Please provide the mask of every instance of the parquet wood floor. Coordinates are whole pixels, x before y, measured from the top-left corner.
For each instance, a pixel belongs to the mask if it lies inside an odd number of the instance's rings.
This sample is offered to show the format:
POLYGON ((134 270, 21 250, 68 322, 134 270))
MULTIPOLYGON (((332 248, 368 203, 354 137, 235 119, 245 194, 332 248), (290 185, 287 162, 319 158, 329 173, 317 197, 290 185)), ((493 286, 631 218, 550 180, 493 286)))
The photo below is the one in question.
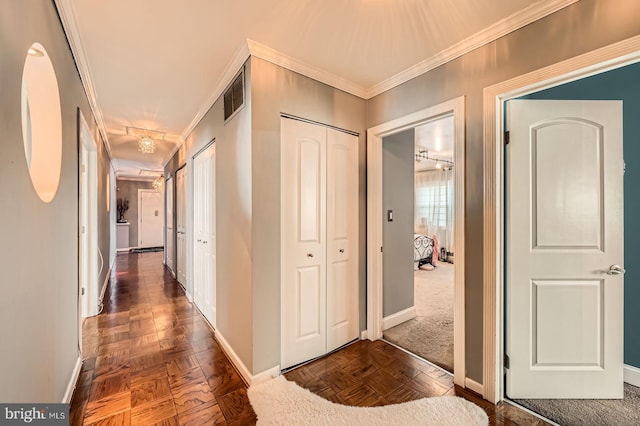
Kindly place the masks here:
MULTIPOLYGON (((83 355, 85 359, 72 402, 70 424, 75 425, 209 425, 215 424, 254 425, 257 419, 248 401, 246 384, 224 354, 203 317, 187 299, 180 285, 162 266, 162 253, 123 254, 117 257, 116 275, 107 288, 104 310, 100 315, 86 319, 83 326, 83 355)), ((329 400, 342 404, 362 406, 383 405, 442 395, 457 395, 476 403, 488 413, 491 425, 548 425, 536 417, 507 404, 491 405, 472 392, 454 386, 450 376, 382 341, 359 341, 337 352, 287 373, 285 377, 329 400)))

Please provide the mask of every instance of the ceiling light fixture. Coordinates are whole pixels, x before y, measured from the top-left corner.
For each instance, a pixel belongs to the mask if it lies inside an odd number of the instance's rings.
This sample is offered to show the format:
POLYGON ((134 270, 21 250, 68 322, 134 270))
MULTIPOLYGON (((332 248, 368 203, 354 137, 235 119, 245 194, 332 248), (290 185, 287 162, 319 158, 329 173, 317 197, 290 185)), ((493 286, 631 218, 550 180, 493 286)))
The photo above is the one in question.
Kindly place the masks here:
POLYGON ((415 155, 415 160, 417 164, 423 160, 430 160, 436 162, 435 167, 444 171, 452 170, 454 164, 452 161, 440 158, 429 156, 428 150, 424 149, 420 149, 415 155))
POLYGON ((31 46, 28 50, 28 55, 32 56, 33 57, 43 57, 44 55, 44 53, 40 50, 36 48, 32 47, 31 46))
POLYGON ((155 152, 155 141, 164 139, 166 134, 165 132, 127 126, 126 131, 127 135, 134 136, 138 139, 138 150, 142 153, 147 154, 151 154, 155 152))
POLYGON ((139 139, 138 144, 138 149, 141 153, 146 154, 151 154, 155 152, 155 143, 153 139, 152 139, 148 136, 144 136, 139 139))
POLYGON ((154 190, 159 191, 162 189, 164 181, 164 176, 162 175, 160 175, 152 182, 152 186, 154 190))

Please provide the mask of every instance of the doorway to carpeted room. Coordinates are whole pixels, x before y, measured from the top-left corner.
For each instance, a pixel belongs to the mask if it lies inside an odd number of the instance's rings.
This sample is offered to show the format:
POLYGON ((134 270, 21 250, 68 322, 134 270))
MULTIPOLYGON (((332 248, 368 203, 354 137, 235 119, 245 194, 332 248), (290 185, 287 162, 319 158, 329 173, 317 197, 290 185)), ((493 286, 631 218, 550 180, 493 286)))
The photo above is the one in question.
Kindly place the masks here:
POLYGON ((414 272, 414 298, 417 317, 384 331, 384 339, 452 373, 454 363, 454 329, 453 325, 454 313, 453 275, 454 271, 454 264, 439 261, 432 270, 425 270, 423 266, 414 272))

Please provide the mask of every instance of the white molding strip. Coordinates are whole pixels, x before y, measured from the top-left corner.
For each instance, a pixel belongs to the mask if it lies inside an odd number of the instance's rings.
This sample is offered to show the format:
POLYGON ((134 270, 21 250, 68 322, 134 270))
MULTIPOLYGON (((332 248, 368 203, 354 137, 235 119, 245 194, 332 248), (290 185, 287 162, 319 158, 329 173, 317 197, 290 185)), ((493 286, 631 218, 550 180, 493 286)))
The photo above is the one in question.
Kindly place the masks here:
POLYGON ((236 368, 241 375, 246 384, 249 385, 251 384, 252 375, 240 358, 235 352, 231 346, 226 340, 220 332, 217 329, 214 334, 215 339, 219 342, 223 350, 229 359, 236 368))
POLYGON ((105 279, 102 286, 100 294, 99 301, 102 305, 108 283, 111 277, 113 270, 113 265, 111 265, 105 277, 105 279))
POLYGON ((480 395, 484 395, 484 386, 473 380, 467 377, 465 379, 465 387, 480 395))
POLYGON ((191 133, 211 108, 234 78, 242 66, 250 56, 248 45, 246 42, 243 42, 239 49, 238 49, 225 69, 222 75, 218 81, 213 91, 189 124, 183 131, 178 142, 174 147, 169 156, 167 162, 163 164, 163 169, 184 144, 191 133))
POLYGON ((365 98, 367 93, 367 89, 342 77, 307 63, 250 39, 247 39, 248 49, 251 55, 262 59, 305 76, 361 98, 365 98))
POLYGON ((66 388, 61 403, 70 403, 80 374, 83 362, 82 357, 78 356, 73 370, 69 381, 66 388))
POLYGON ((102 112, 99 106, 98 99, 84 46, 82 40, 77 22, 76 15, 72 0, 55 0, 55 4, 58 10, 64 31, 68 39, 69 45, 80 75, 81 82, 84 88, 92 111, 99 130, 101 134, 110 159, 114 162, 111 148, 102 112))
POLYGON ((280 366, 278 365, 256 375, 252 375, 249 370, 220 332, 217 329, 214 334, 215 339, 219 342, 223 350, 229 359, 238 371, 247 385, 249 386, 267 381, 280 375, 280 366))
POLYGON ((574 3, 579 0, 541 0, 499 21, 483 30, 448 48, 367 89, 364 98, 369 99, 438 67, 482 46, 487 44, 574 3))
POLYGON ((279 365, 260 373, 252 376, 250 385, 256 385, 277 377, 280 375, 280 367, 279 365))
POLYGON ((396 326, 412 319, 416 317, 416 309, 414 305, 408 308, 388 316, 383 318, 382 323, 382 327, 383 331, 396 326))
POLYGON ((362 331, 361 330, 360 339, 362 340, 366 340, 367 338, 367 331, 366 329, 362 331))
POLYGON ((640 388, 640 368, 625 364, 624 367, 624 382, 640 388))
POLYGON ((504 206, 503 191, 503 104, 506 100, 607 71, 640 61, 640 36, 635 36, 612 44, 524 74, 484 88, 483 95, 483 194, 484 205, 483 214, 483 378, 485 392, 483 397, 494 404, 504 399, 502 370, 502 356, 504 343, 501 336, 504 322, 503 301, 503 281, 502 274, 504 262, 503 231, 503 210, 504 206))

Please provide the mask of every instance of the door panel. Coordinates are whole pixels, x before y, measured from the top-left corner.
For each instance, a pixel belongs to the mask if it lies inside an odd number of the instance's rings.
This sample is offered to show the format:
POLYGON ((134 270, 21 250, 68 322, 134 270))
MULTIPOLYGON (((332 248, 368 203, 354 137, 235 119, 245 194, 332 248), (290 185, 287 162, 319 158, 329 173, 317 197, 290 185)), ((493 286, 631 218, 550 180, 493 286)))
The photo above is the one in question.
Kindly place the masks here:
POLYGON ((507 150, 506 196, 507 202, 507 317, 506 351, 510 358, 510 366, 507 370, 507 395, 512 398, 621 398, 623 394, 623 332, 622 325, 623 303, 623 275, 607 275, 610 265, 623 264, 622 155, 622 103, 618 101, 549 101, 515 100, 508 103, 508 126, 511 138, 507 150))
POLYGON ((281 178, 282 218, 281 224, 282 240, 282 368, 286 368, 326 353, 326 242, 324 238, 326 231, 326 128, 288 119, 282 119, 282 147, 281 156, 282 174, 281 178))
POLYGON ((327 353, 358 337, 359 327, 358 272, 358 158, 357 154, 358 140, 356 136, 327 128, 327 296, 327 353))
POLYGON ((194 254, 194 302, 214 328, 216 323, 215 314, 215 295, 216 289, 215 266, 215 218, 214 214, 215 206, 215 145, 212 144, 195 156, 193 161, 194 169, 194 244, 193 248, 194 254))
POLYGON ((593 123, 581 120, 562 119, 545 121, 537 124, 531 130, 531 152, 533 164, 531 177, 533 201, 533 249, 558 248, 576 248, 597 249, 601 247, 603 227, 602 218, 604 194, 603 181, 603 159, 602 155, 603 127, 593 123), (573 167, 565 167, 569 163, 573 167))
POLYGON ((139 190, 140 194, 140 199, 138 208, 139 212, 138 243, 139 247, 163 247, 163 238, 164 202, 161 192, 153 190, 139 190))
POLYGON ((176 171, 176 229, 177 251, 176 257, 177 271, 177 279, 186 289, 187 285, 187 278, 186 245, 186 168, 183 168, 176 171))

